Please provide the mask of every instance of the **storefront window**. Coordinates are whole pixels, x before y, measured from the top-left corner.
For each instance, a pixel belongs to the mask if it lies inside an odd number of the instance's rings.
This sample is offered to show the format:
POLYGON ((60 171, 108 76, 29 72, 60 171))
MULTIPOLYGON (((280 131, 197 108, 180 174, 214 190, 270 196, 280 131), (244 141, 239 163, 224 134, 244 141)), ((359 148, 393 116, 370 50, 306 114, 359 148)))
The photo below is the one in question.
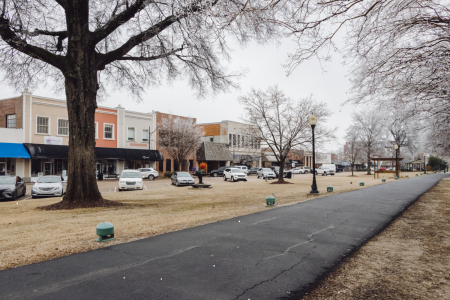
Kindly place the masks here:
POLYGON ((135 169, 135 161, 125 161, 125 169, 135 169))
POLYGON ((31 176, 33 177, 37 177, 38 175, 38 174, 42 172, 41 165, 41 159, 31 159, 31 176))

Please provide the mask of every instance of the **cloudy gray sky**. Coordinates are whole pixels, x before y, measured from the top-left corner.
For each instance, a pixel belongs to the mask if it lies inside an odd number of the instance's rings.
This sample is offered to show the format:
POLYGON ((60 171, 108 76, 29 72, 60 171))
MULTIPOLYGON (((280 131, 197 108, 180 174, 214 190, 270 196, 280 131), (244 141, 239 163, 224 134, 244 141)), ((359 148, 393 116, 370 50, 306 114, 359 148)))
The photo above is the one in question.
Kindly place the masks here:
MULTIPOLYGON (((348 105, 341 107, 342 103, 347 100, 350 84, 347 76, 348 68, 342 64, 342 59, 339 54, 334 54, 332 62, 327 62, 322 69, 318 60, 311 60, 299 66, 290 76, 286 78, 285 69, 282 65, 286 62, 287 54, 293 50, 292 45, 288 40, 277 46, 273 44, 261 45, 254 43, 248 45, 244 48, 237 46, 232 54, 232 60, 228 67, 231 71, 244 69, 248 70, 245 76, 239 80, 240 90, 233 90, 228 93, 219 94, 207 99, 198 100, 194 92, 185 81, 179 80, 170 85, 163 85, 157 88, 148 89, 143 101, 139 103, 134 101, 126 92, 108 91, 109 96, 98 105, 114 107, 120 104, 129 110, 148 112, 152 110, 197 118, 198 123, 218 122, 224 120, 239 121, 242 111, 237 99, 239 95, 249 92, 251 88, 265 89, 269 86, 277 84, 289 97, 296 99, 313 94, 315 99, 327 103, 333 114, 327 123, 328 127, 338 126, 337 140, 327 145, 325 150, 336 150, 342 146, 345 130, 351 122, 351 113, 353 108, 348 105)), ((33 94, 43 96, 65 99, 65 94, 56 94, 49 90, 41 88, 33 91, 33 94)), ((20 94, 7 86, 1 85, 0 99, 20 94)))

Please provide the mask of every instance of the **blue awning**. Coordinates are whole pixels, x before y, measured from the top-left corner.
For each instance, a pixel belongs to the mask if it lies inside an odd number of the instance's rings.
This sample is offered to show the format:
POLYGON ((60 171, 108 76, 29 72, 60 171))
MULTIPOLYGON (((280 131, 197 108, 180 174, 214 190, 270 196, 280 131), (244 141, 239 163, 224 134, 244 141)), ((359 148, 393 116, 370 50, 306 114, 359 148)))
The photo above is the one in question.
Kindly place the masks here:
POLYGON ((30 159, 30 156, 23 145, 24 144, 12 143, 0 143, 0 158, 21 158, 30 159))

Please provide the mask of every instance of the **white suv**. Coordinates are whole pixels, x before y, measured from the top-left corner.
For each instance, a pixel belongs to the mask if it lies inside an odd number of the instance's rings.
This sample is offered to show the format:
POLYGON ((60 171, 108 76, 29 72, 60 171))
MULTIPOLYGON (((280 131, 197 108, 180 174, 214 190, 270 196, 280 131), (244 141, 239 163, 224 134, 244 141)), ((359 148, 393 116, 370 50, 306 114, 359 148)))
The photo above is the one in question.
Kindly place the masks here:
POLYGON ((143 181, 141 177, 141 173, 139 171, 135 170, 123 170, 121 174, 119 180, 119 192, 123 190, 142 190, 143 188, 143 181))
POLYGON ((223 177, 224 181, 228 181, 226 180, 229 179, 233 182, 235 181, 242 180, 247 181, 247 174, 243 172, 243 170, 239 168, 226 168, 224 171, 224 175, 223 177))
POLYGON ((242 171, 246 174, 248 174, 248 167, 246 166, 234 166, 231 168, 235 168, 242 169, 242 171))
POLYGON ((141 173, 142 178, 148 178, 149 180, 153 180, 158 177, 159 177, 159 172, 152 168, 138 168, 140 169, 136 169, 141 173))

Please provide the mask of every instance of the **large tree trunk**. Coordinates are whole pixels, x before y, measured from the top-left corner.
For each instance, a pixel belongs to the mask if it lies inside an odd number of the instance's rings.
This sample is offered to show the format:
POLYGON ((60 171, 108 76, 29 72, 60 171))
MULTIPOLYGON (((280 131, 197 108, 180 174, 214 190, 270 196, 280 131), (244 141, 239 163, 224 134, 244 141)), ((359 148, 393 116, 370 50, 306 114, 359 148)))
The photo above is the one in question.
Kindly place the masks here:
POLYGON ((285 165, 285 159, 287 158, 283 158, 280 163, 279 175, 278 180, 279 183, 284 182, 284 178, 283 177, 285 165))
POLYGON ((97 108, 96 99, 98 86, 96 56, 94 51, 95 47, 91 42, 91 36, 89 32, 89 0, 67 1, 66 18, 67 28, 69 35, 67 56, 68 68, 64 73, 69 121, 69 157, 67 190, 63 202, 80 203, 91 203, 103 200, 96 182, 95 155, 95 109, 97 108))
POLYGON ((371 175, 370 162, 370 157, 368 154, 367 159, 367 166, 368 164, 367 169, 367 175, 371 175))

